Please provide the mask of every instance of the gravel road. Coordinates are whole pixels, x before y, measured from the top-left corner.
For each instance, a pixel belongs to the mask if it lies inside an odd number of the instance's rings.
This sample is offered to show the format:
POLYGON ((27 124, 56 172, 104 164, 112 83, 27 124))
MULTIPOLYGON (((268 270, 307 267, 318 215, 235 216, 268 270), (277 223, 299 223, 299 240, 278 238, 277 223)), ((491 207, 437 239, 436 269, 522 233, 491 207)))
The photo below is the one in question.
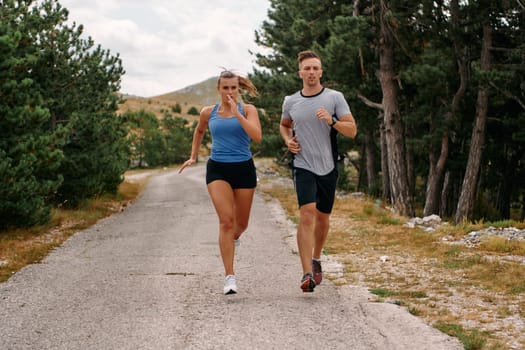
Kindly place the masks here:
POLYGON ((179 175, 174 171, 164 171, 154 176, 140 197, 124 211, 101 221, 94 226, 73 236, 41 263, 28 266, 0 285, 0 349, 289 349, 382 349, 418 350, 463 349, 458 341, 441 333, 397 305, 369 302, 369 291, 355 287, 336 287, 326 280, 312 293, 303 294, 299 287, 301 274, 299 260, 287 238, 290 232, 283 223, 284 214, 274 204, 256 195, 250 226, 243 237, 235 260, 239 294, 228 296, 222 295, 223 271, 217 243, 217 220, 203 181, 204 167, 200 162, 179 175))

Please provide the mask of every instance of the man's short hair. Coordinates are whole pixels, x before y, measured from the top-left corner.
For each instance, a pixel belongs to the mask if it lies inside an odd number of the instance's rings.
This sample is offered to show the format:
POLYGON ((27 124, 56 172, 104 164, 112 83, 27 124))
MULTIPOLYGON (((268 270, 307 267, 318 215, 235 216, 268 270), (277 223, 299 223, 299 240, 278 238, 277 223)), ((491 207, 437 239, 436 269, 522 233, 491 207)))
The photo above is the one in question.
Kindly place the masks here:
POLYGON ((315 52, 311 50, 306 50, 298 53, 297 60, 298 58, 298 63, 301 64, 303 60, 311 58, 316 58, 320 60, 320 59, 319 55, 315 52))

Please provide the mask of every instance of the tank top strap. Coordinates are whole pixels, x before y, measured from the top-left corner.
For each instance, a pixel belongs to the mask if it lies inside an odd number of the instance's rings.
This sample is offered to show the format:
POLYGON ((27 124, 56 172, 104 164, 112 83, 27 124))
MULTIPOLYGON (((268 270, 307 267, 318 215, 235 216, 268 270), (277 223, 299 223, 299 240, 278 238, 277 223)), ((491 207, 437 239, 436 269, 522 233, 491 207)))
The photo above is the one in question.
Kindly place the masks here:
POLYGON ((238 103, 238 109, 241 114, 245 117, 246 117, 243 106, 243 103, 239 102, 238 103))
POLYGON ((215 104, 210 114, 209 120, 210 119, 212 119, 217 117, 218 115, 217 116, 219 105, 220 104, 215 104))

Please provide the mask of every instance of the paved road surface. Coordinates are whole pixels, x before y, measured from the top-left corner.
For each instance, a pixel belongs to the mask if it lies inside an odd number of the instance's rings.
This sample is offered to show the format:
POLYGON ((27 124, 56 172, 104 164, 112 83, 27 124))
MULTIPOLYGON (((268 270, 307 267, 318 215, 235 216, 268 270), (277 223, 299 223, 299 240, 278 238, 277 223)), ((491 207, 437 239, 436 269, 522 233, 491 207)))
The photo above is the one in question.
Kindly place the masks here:
POLYGON ((76 234, 39 264, 28 266, 0 285, 0 349, 311 349, 382 349, 417 350, 463 349, 458 342, 430 327, 396 305, 367 302, 368 292, 362 288, 338 287, 324 282, 313 293, 303 294, 298 286, 301 275, 298 258, 285 238, 289 233, 282 221, 283 214, 273 205, 256 195, 251 223, 237 252, 236 265, 239 293, 232 296, 222 295, 223 271, 217 244, 217 220, 203 182, 204 167, 200 164, 188 169, 181 175, 169 170, 153 177, 141 197, 124 211, 100 222, 91 228, 76 234))

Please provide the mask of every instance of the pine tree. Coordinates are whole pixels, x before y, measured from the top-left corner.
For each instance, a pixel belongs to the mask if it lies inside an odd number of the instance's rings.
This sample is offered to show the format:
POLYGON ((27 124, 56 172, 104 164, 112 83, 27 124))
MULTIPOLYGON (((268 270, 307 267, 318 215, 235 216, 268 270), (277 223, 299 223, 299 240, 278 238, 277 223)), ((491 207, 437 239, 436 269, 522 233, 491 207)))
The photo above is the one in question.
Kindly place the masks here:
POLYGON ((57 171, 63 158, 61 147, 64 141, 64 128, 51 126, 51 115, 40 92, 33 76, 34 68, 42 60, 44 55, 35 44, 39 33, 39 28, 47 25, 46 20, 30 8, 31 1, 3 1, 0 13, 0 97, 0 230, 12 226, 29 226, 46 222, 49 217, 51 207, 50 199, 62 181, 62 177, 57 171))

